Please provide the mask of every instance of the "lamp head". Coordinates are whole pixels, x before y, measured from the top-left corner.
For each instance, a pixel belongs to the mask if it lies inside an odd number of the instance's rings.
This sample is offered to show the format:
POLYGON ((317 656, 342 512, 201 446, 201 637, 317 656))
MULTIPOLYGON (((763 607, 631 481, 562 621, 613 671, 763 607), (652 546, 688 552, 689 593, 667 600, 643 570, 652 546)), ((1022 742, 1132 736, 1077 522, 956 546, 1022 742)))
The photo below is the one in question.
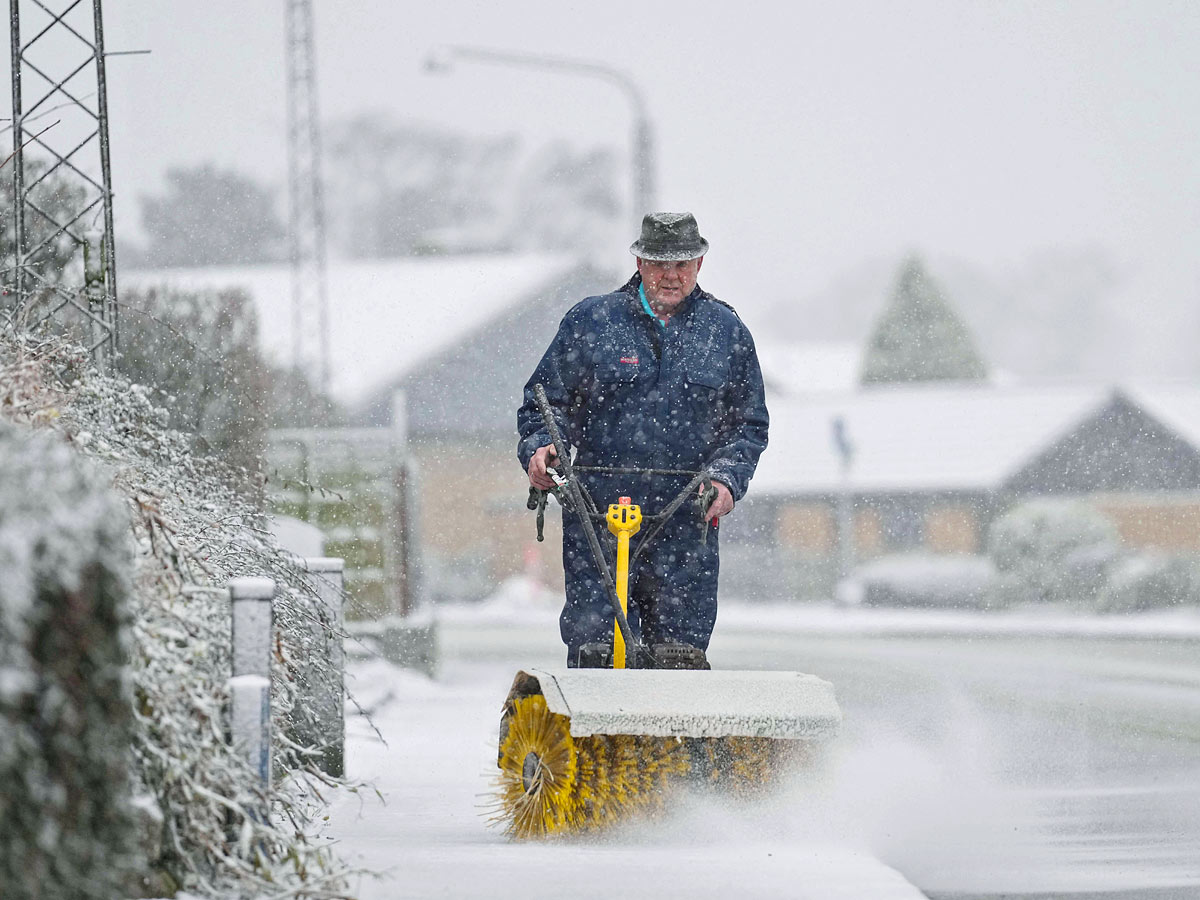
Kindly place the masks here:
POLYGON ((453 69, 453 56, 448 47, 436 47, 425 57, 423 68, 427 73, 436 74, 446 74, 453 69))

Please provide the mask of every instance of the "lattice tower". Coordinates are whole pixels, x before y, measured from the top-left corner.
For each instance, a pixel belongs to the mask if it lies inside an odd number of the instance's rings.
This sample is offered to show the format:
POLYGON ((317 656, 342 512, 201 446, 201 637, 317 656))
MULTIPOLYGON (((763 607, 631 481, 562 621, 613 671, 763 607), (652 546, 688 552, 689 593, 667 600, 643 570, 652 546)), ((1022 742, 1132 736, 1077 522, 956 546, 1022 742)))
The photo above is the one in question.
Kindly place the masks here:
POLYGON ((3 215, 0 325, 28 330, 47 324, 69 328, 86 341, 102 370, 111 368, 119 344, 117 287, 105 63, 104 45, 101 0, 51 3, 40 0, 9 0, 12 101, 12 201, 3 215), (22 27, 29 38, 22 42, 22 27))
POLYGON ((289 192, 289 239, 293 312, 293 366, 300 371, 315 372, 317 384, 323 393, 328 393, 330 380, 329 328, 326 277, 325 217, 321 171, 321 147, 317 95, 312 0, 286 0, 286 20, 289 192))

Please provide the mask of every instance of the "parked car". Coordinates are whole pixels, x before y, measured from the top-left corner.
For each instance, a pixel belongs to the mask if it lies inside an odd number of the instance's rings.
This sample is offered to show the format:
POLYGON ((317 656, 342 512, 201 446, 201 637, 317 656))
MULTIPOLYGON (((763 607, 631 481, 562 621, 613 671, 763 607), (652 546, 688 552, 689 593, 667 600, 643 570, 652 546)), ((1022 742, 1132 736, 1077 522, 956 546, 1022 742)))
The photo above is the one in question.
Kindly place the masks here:
POLYGON ((954 554, 907 553, 883 556, 860 565, 837 584, 836 599, 844 605, 871 607, 925 607, 978 609, 988 606, 989 589, 996 575, 993 563, 985 556, 954 554))

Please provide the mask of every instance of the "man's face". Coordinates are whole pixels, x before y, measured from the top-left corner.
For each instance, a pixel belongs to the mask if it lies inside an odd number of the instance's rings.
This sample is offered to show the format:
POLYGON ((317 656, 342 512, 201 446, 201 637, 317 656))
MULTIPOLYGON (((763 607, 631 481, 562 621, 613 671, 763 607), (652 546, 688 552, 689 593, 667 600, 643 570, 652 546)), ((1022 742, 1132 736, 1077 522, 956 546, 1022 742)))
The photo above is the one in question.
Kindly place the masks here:
POLYGON ((656 311, 670 312, 694 289, 704 257, 683 261, 655 261, 638 258, 637 265, 641 275, 647 298, 656 311))

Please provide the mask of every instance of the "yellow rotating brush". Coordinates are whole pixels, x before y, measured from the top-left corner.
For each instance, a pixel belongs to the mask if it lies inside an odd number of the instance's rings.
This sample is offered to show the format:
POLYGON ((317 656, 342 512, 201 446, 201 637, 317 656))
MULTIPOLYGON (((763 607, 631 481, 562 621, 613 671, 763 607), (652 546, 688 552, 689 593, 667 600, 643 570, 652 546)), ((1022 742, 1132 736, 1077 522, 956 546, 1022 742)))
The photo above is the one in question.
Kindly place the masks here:
POLYGON ((625 735, 596 735, 572 738, 567 717, 549 712, 544 696, 537 694, 510 700, 506 733, 501 740, 494 823, 503 824, 509 834, 519 839, 542 838, 558 834, 593 831, 638 813, 651 813, 660 809, 677 776, 687 775, 691 768, 688 750, 681 739, 625 735))

